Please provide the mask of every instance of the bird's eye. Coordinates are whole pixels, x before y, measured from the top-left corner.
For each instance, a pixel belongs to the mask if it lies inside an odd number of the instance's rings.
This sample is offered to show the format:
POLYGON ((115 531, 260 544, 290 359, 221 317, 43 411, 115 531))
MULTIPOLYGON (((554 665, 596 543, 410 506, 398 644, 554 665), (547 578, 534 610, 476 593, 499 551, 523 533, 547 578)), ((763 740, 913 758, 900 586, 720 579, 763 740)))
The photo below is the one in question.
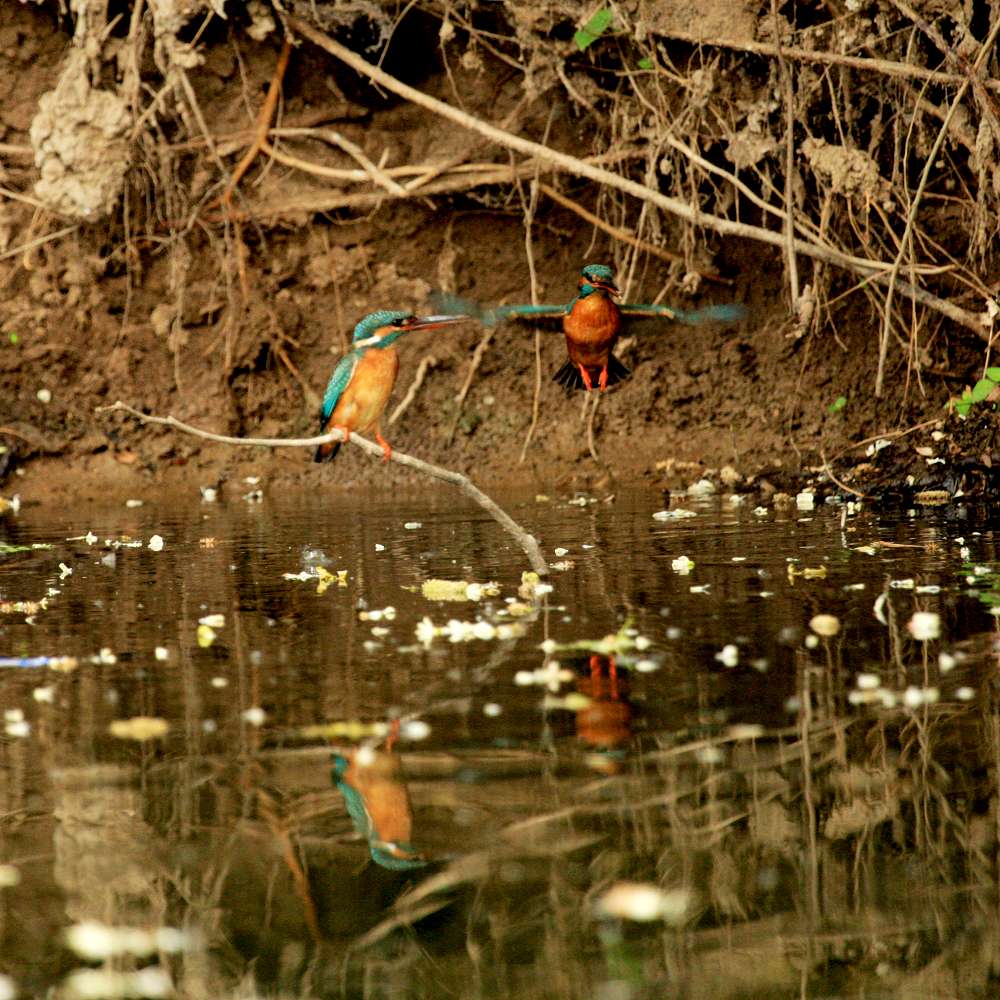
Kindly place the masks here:
POLYGON ((392 323, 392 326, 396 328, 400 328, 405 326, 409 324, 410 317, 404 317, 395 319, 392 323))

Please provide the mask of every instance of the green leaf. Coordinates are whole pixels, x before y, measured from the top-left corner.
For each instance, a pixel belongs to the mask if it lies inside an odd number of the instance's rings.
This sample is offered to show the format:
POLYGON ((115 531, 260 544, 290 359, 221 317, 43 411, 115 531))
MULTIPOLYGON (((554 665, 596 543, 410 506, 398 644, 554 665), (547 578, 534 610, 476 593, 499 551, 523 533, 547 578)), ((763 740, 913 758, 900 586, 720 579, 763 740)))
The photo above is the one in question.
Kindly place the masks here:
POLYGON ((996 387, 996 383, 991 379, 987 378, 983 378, 976 383, 971 392, 970 397, 971 402, 976 403, 985 400, 996 387))
POLYGON ((994 382, 1000 384, 1000 367, 990 367, 985 371, 985 376, 994 382))
POLYGON ((8 339, 11 345, 17 345, 19 341, 19 335, 15 332, 11 331, 8 335, 8 339))
POLYGON ((957 414, 961 417, 967 417, 971 408, 971 402, 964 399, 954 401, 954 407, 957 414))
POLYGON ((844 409, 847 404, 847 398, 844 396, 840 396, 826 408, 830 414, 835 414, 844 409))
POLYGON ((609 8, 602 8, 593 15, 574 35, 574 41, 579 50, 583 51, 599 38, 611 23, 613 15, 609 8))
POLYGON ((648 57, 644 57, 638 61, 638 68, 645 70, 650 70, 654 68, 654 65, 652 59, 648 57))

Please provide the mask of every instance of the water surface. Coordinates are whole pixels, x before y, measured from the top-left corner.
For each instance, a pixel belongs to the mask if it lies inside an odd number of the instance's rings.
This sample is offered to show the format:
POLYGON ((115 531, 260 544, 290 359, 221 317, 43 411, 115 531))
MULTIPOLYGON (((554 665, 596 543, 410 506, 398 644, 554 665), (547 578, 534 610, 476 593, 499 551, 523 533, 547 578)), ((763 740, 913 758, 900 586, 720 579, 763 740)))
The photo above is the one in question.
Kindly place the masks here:
POLYGON ((522 551, 489 517, 448 490, 395 496, 265 496, 247 501, 236 491, 222 503, 175 496, 135 507, 26 508, 1 520, 0 593, 3 836, 0 875, 0 969, 29 997, 57 987, 66 996, 593 997, 992 996, 996 934, 998 717, 995 702, 998 540, 987 513, 951 508, 889 513, 683 501, 695 516, 659 521, 660 494, 498 499, 541 543, 554 568, 541 593, 531 588, 522 551), (470 601, 437 601, 420 590, 430 579, 496 584, 470 601))

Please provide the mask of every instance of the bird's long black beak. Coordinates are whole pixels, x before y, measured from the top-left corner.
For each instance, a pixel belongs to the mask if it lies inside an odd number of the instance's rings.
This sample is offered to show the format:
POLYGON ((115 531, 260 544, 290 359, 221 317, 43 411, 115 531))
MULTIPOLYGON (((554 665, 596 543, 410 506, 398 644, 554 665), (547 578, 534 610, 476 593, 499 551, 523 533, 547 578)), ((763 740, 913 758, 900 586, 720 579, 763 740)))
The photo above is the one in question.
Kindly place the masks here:
POLYGON ((434 315, 422 317, 417 317, 415 322, 406 328, 410 330, 429 329, 452 325, 471 319, 468 315, 434 315))

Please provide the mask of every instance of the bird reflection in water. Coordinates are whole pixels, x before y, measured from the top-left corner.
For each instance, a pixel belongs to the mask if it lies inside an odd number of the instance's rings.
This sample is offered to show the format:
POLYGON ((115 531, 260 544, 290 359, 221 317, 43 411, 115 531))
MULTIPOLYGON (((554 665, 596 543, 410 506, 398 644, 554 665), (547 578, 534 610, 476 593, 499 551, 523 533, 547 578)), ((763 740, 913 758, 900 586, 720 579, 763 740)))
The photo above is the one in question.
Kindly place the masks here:
POLYGON ((402 778, 400 756, 392 750, 400 727, 397 719, 383 751, 367 745, 345 753, 335 752, 333 756, 333 780, 344 797, 347 809, 356 830, 367 841, 371 858, 377 864, 390 870, 403 871, 425 867, 429 861, 411 845, 412 808, 406 787, 402 778))
POLYGON ((588 703, 576 712, 576 730, 578 737, 594 751, 588 757, 589 766, 603 773, 613 774, 620 771, 626 755, 626 747, 632 736, 633 707, 628 698, 629 685, 627 672, 617 664, 614 657, 592 654, 583 671, 577 678, 577 690, 589 699, 588 703))

